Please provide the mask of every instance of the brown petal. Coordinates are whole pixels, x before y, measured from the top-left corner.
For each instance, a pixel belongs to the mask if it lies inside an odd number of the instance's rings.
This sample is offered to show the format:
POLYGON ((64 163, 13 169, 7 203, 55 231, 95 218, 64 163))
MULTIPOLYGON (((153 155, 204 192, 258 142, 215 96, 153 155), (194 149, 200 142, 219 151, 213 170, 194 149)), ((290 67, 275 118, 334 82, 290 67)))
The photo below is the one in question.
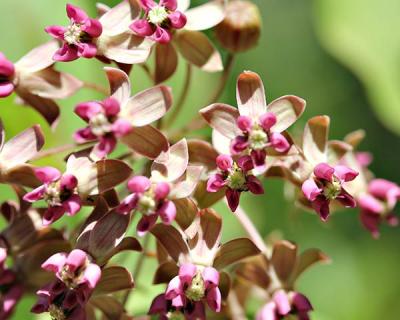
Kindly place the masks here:
POLYGON ((97 263, 101 265, 107 262, 105 259, 118 245, 121 241, 129 225, 130 219, 130 215, 122 215, 118 213, 113 209, 100 219, 95 225, 93 229, 90 233, 89 242, 89 252, 95 259, 97 263))
POLYGON ((121 138, 122 142, 135 151, 151 159, 155 159, 162 151, 167 151, 169 146, 167 138, 157 129, 149 125, 142 127, 134 127, 131 133, 121 138))
POLYGON ((221 269, 246 258, 257 255, 261 252, 257 247, 250 239, 246 238, 239 238, 230 241, 222 245, 218 251, 214 261, 214 268, 221 269))
POLYGON ((189 198, 183 198, 181 199, 177 199, 173 200, 174 204, 175 204, 177 213, 176 215, 176 219, 175 219, 178 224, 182 229, 183 230, 187 229, 192 223, 194 220, 198 211, 198 209, 195 203, 189 198))
POLYGON ((202 140, 192 139, 188 141, 189 162, 193 164, 200 164, 206 167, 208 171, 216 170, 216 160, 218 153, 211 144, 202 140))
POLYGON ((318 249, 309 249, 305 251, 298 257, 291 279, 291 282, 294 283, 300 275, 310 267, 317 263, 330 263, 330 258, 321 251, 318 249))
POLYGON ((34 171, 34 167, 28 164, 21 164, 17 165, 3 173, 0 180, 9 183, 16 184, 24 186, 33 188, 37 187, 42 184, 37 178, 34 171))
POLYGON ((197 30, 199 31, 209 29, 215 26, 221 22, 225 16, 224 9, 224 4, 220 1, 212 1, 187 10, 185 14, 187 18, 187 24, 185 25, 185 29, 190 30, 197 30))
POLYGON ((22 164, 29 160, 33 158, 42 147, 44 143, 44 136, 42 131, 39 125, 34 126, 25 130, 9 140, 4 144, 3 148, 0 153, 0 162, 3 168, 11 168, 19 164, 22 164))
POLYGON ((329 116, 317 116, 310 119, 307 123, 304 130, 303 139, 303 150, 306 157, 310 162, 314 165, 318 164, 322 162, 326 162, 326 157, 328 136, 330 120, 329 116))
POLYGON ((107 294, 122 290, 130 289, 134 287, 134 282, 131 274, 126 268, 119 266, 111 266, 102 270, 101 277, 100 281, 99 281, 93 294, 98 295, 107 294))
POLYGON ((17 88, 16 92, 18 96, 22 99, 22 104, 28 105, 32 107, 46 120, 48 124, 54 128, 57 124, 57 121, 59 117, 60 113, 59 107, 53 100, 40 97, 32 94, 22 88, 17 88))
POLYGON ((172 99, 171 88, 163 85, 159 85, 143 91, 130 98, 123 107, 120 114, 121 117, 131 122, 133 126, 140 127, 147 125, 161 118, 168 111, 172 104, 172 99))
POLYGON ((279 98, 270 103, 267 108, 267 111, 274 113, 277 118, 277 122, 271 129, 272 131, 277 132, 282 132, 292 125, 303 113, 306 105, 306 101, 296 96, 288 95, 279 98))
POLYGON ((212 249, 218 246, 220 241, 222 226, 222 218, 217 214, 215 210, 208 208, 210 209, 204 209, 200 211, 200 232, 199 230, 200 238, 200 242, 202 239, 205 243, 208 249, 212 249))
POLYGON ((220 290, 221 294, 222 300, 226 300, 228 298, 229 292, 231 288, 231 281, 230 277, 227 272, 221 271, 220 273, 220 277, 218 286, 220 290))
POLYGON ((98 189, 99 193, 101 193, 111 189, 118 185, 127 179, 131 175, 132 171, 129 165, 124 162, 120 160, 110 159, 102 160, 96 162, 97 176, 98 189))
POLYGON ((208 208, 210 207, 222 199, 225 195, 225 190, 224 188, 215 193, 211 193, 207 191, 207 182, 205 181, 200 181, 197 185, 197 187, 193 196, 196 200, 198 207, 202 209, 204 208, 208 208))
POLYGON ((177 275, 179 271, 179 269, 176 263, 174 262, 165 262, 158 267, 154 276, 153 283, 154 284, 168 283, 171 279, 177 275))
POLYGON ((351 145, 353 148, 357 148, 360 143, 365 139, 365 135, 366 135, 365 131, 361 129, 354 131, 345 136, 344 141, 345 142, 351 145))
POLYGON ((271 280, 267 273, 267 266, 259 261, 255 260, 248 263, 245 263, 238 268, 236 272, 238 276, 248 281, 252 284, 254 284, 263 289, 266 290, 268 289, 271 283, 271 280))
POLYGON ((157 84, 165 81, 171 77, 175 73, 178 63, 178 56, 176 51, 173 45, 170 43, 161 45, 156 43, 155 50, 155 83, 157 84))
POLYGON ((142 247, 140 243, 136 238, 132 237, 125 237, 114 249, 109 252, 107 256, 104 257, 104 260, 108 260, 112 258, 115 255, 123 251, 138 251, 138 252, 142 251, 142 247))
POLYGON ((185 256, 189 254, 189 249, 187 245, 180 232, 172 226, 160 224, 158 224, 152 228, 150 232, 154 235, 168 253, 172 259, 173 259, 177 262, 185 256))
POLYGON ((245 71, 239 75, 237 82, 236 94, 239 111, 241 115, 249 116, 254 119, 258 119, 259 116, 266 112, 267 105, 265 96, 265 92, 263 83, 260 77, 257 73, 249 71, 245 71))
POLYGON ((223 66, 221 56, 217 50, 208 38, 203 33, 196 31, 180 30, 182 31, 177 32, 175 39, 179 51, 186 60, 190 63, 200 68, 204 71, 211 72, 215 72, 223 70, 223 66))
POLYGON ((131 86, 129 78, 127 74, 123 71, 117 68, 105 67, 104 70, 108 79, 110 87, 111 95, 114 98, 121 104, 119 105, 124 105, 130 96, 131 92, 131 86))
POLYGON ((281 281, 285 282, 289 279, 294 269, 296 261, 297 253, 297 246, 289 241, 280 241, 275 243, 273 247, 273 251, 271 259, 271 262, 278 277, 281 281))
POLYGON ((239 111, 235 108, 229 105, 224 104, 220 103, 216 103, 204 108, 199 111, 200 113, 210 126, 225 136, 232 139, 237 136, 240 132, 237 126, 236 121, 239 115, 239 111))
POLYGON ((329 163, 334 164, 338 163, 347 153, 352 151, 354 149, 351 145, 341 141, 337 140, 330 140, 332 141, 328 141, 327 153, 328 161, 329 163))

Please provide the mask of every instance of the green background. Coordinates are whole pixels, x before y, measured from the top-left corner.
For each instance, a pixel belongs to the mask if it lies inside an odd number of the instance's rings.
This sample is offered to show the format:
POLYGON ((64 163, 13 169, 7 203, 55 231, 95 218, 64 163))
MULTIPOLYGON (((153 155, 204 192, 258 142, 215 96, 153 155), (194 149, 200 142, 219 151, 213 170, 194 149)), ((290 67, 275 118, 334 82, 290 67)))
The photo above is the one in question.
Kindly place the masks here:
MULTIPOLYGON (((263 77, 268 101, 285 94, 295 94, 307 100, 307 110, 291 131, 300 133, 307 118, 325 113, 332 118, 331 138, 339 139, 352 130, 364 127, 368 136, 361 147, 374 153, 372 169, 377 176, 400 182, 398 166, 400 162, 399 140, 396 134, 400 132, 400 45, 399 20, 400 2, 396 0, 314 0, 256 0, 262 12, 263 31, 258 48, 238 56, 221 102, 235 104, 235 78, 242 70, 254 70, 263 77)), ((322 224, 314 214, 304 213, 284 199, 282 181, 270 180, 264 183, 266 194, 260 197, 244 196, 244 206, 264 236, 278 229, 285 238, 297 242, 302 250, 311 247, 317 247, 325 251, 332 259, 332 265, 315 267, 304 275, 298 283, 300 291, 309 297, 316 311, 312 315, 312 319, 323 320, 349 319, 353 320, 398 319, 400 312, 400 279, 399 275, 400 251, 400 234, 398 229, 383 227, 381 239, 377 241, 361 228, 356 209, 336 213, 327 224, 322 224)), ((65 0, 0 0, 0 50, 14 63, 29 50, 50 38, 43 30, 45 26, 53 24, 66 25, 65 0)), ((46 148, 71 142, 71 134, 84 123, 71 111, 77 102, 102 98, 97 93, 84 89, 71 98, 60 102, 62 113, 60 124, 53 133, 33 109, 15 105, 13 96, 0 100, 0 116, 4 123, 8 138, 35 123, 40 123, 46 134, 46 148)), ((176 121, 177 126, 182 125, 204 105, 218 80, 218 74, 206 74, 196 70, 191 91, 184 110, 176 121)), ((66 70, 82 79, 107 85, 99 61, 81 59, 71 63, 58 65, 59 69, 66 70)), ((143 289, 150 280, 150 271, 139 278, 137 288, 129 304, 137 312, 145 312, 147 304, 162 288, 143 289)), ((224 240, 243 234, 233 216, 220 204, 217 209, 224 217, 224 240)), ((151 84, 140 68, 135 68, 131 76, 134 93, 147 87, 151 84)), ((23 299, 13 319, 34 318, 27 312, 34 301, 34 297, 23 299)), ((182 62, 175 76, 168 83, 177 97, 182 86, 184 69, 182 62)), ((81 6, 95 16, 94 0, 72 0, 73 4, 81 6)), ((0 186, 0 201, 13 196, 7 186, 0 186)), ((59 155, 41 162, 63 168, 59 155)), ((126 256, 128 268, 134 265, 134 258, 126 256)), ((119 1, 103 1, 111 6, 119 1)), ((146 271, 155 267, 150 262, 146 271)))

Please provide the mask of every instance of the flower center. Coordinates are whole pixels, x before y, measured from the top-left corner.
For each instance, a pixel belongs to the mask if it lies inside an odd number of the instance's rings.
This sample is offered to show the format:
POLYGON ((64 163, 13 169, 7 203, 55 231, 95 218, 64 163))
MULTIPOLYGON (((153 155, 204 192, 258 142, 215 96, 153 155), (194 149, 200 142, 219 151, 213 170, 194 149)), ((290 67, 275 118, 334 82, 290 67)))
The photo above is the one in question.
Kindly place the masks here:
POLYGON ((232 189, 243 189, 243 188, 246 183, 246 177, 243 171, 240 167, 238 167, 236 163, 235 163, 232 169, 227 178, 228 186, 232 189))
POLYGON ((57 182, 53 182, 46 187, 45 195, 44 196, 44 200, 51 206, 59 205, 61 202, 60 192, 59 187, 59 183, 57 182))
POLYGON ((184 320, 185 318, 183 314, 179 311, 173 311, 175 312, 170 312, 167 314, 167 318, 171 320, 184 320))
POLYGON ((152 192, 145 192, 140 198, 138 202, 138 206, 137 210, 143 214, 146 215, 153 214, 156 206, 156 202, 154 199, 152 192))
POLYGON ((72 45, 76 45, 80 42, 81 34, 82 36, 81 26, 78 24, 73 23, 68 26, 66 31, 64 34, 64 39, 68 44, 72 45))
POLYGON ((105 114, 101 112, 99 112, 90 119, 89 124, 90 127, 93 134, 97 136, 102 136, 110 132, 111 132, 111 124, 105 114))
POLYGON ((168 13, 165 7, 161 6, 155 6, 154 8, 150 10, 148 14, 148 18, 149 22, 153 24, 158 25, 162 24, 168 17, 168 13))
POLYGON ((205 286, 204 281, 200 272, 197 272, 195 276, 194 276, 190 285, 187 289, 186 288, 185 295, 191 300, 196 301, 200 301, 205 295, 205 286))
POLYGON ((325 197, 330 200, 334 200, 341 192, 341 185, 340 181, 335 178, 333 178, 333 181, 326 184, 323 192, 325 197))
POLYGON ((268 141, 268 136, 266 132, 261 128, 256 128, 252 130, 251 131, 249 135, 250 146, 251 148, 256 150, 263 149, 268 141))
POLYGON ((53 304, 52 303, 49 307, 48 311, 52 320, 65 320, 66 318, 66 317, 63 310, 55 305, 53 304))

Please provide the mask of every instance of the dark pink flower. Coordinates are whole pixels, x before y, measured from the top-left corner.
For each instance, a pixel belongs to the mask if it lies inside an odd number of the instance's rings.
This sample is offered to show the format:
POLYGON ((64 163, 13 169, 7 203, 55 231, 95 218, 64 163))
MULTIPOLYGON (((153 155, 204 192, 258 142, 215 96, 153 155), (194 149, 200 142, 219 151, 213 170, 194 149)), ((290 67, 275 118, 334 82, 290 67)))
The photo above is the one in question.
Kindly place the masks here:
POLYGON ((47 202, 48 208, 43 217, 43 224, 48 225, 56 221, 65 213, 71 216, 75 215, 81 209, 81 200, 76 189, 78 184, 78 180, 74 175, 67 173, 61 174, 58 169, 51 167, 45 167, 41 168, 35 169, 35 175, 43 184, 25 195, 24 200, 28 202, 34 202, 43 199, 47 202))
POLYGON ((397 217, 394 215, 393 211, 400 197, 400 187, 394 183, 384 179, 374 179, 368 183, 367 193, 362 194, 358 199, 358 204, 361 209, 360 218, 362 223, 367 230, 369 230, 374 238, 379 238, 379 226, 382 222, 386 222, 392 226, 397 226, 399 222, 397 217))
POLYGON ((8 96, 13 92, 15 87, 13 83, 13 78, 15 74, 15 68, 12 62, 7 59, 6 58, 3 53, 0 52, 0 98, 6 97, 8 96))
POLYGON ((129 27, 138 35, 144 37, 148 37, 157 42, 162 44, 169 43, 171 39, 171 32, 175 29, 180 29, 184 27, 187 21, 186 17, 182 12, 177 10, 177 0, 160 0, 158 4, 152 0, 140 0, 141 5, 144 10, 144 17, 133 22, 129 27))
POLYGON ((313 208, 320 216, 323 221, 327 220, 330 211, 329 207, 331 200, 336 200, 346 207, 355 207, 356 203, 353 197, 343 188, 343 184, 353 180, 358 176, 359 173, 343 165, 339 165, 332 167, 326 163, 319 163, 314 169, 314 177, 310 178, 303 183, 302 188, 303 194, 311 203, 313 208))
POLYGON ((67 62, 75 60, 81 57, 88 58, 92 58, 96 56, 97 52, 97 47, 94 41, 97 38, 102 34, 102 25, 98 20, 89 18, 85 11, 78 7, 68 4, 66 7, 67 14, 70 20, 70 25, 66 27, 60 26, 50 26, 45 28, 45 31, 50 34, 54 38, 63 41, 63 46, 57 50, 53 57, 54 60, 67 62))
POLYGON ((226 196, 230 209, 234 212, 238 206, 241 192, 245 192, 249 191, 254 194, 263 194, 264 190, 260 181, 252 174, 250 172, 254 167, 253 162, 250 156, 242 156, 236 162, 228 155, 221 155, 217 157, 216 161, 219 172, 210 177, 207 183, 207 192, 216 192, 225 187, 226 187, 226 196))
POLYGON ((85 252, 79 249, 74 249, 68 254, 63 252, 55 254, 46 260, 42 265, 43 270, 52 272, 56 275, 57 279, 44 287, 37 292, 38 298, 36 305, 32 308, 32 312, 37 313, 49 312, 52 317, 56 319, 84 319, 84 308, 101 277, 101 269, 97 264, 93 263, 89 255, 85 252))

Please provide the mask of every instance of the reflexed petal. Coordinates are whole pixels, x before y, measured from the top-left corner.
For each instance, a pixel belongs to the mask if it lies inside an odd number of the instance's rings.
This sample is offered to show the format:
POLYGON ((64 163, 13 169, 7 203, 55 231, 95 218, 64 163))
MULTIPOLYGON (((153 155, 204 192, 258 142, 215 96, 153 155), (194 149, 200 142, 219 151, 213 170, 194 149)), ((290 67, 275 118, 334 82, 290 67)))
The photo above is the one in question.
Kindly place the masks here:
POLYGON ((61 175, 60 171, 58 169, 51 167, 41 167, 43 168, 39 168, 35 169, 35 174, 36 176, 41 182, 46 183, 50 183, 60 179, 61 175))
POLYGON ((178 276, 176 276, 170 281, 166 290, 165 295, 166 299, 170 300, 173 299, 182 294, 184 294, 180 277, 178 276))
POLYGON ((307 179, 302 185, 302 191, 305 197, 310 201, 314 201, 317 197, 322 191, 317 185, 314 180, 315 179, 307 179))
POLYGON ((254 194, 264 194, 264 190, 262 184, 258 178, 253 175, 251 175, 247 177, 247 187, 248 187, 250 192, 254 194))
POLYGON ((329 126, 330 122, 330 118, 326 116, 318 116, 314 117, 308 121, 303 134, 303 149, 306 159, 311 162, 311 164, 315 165, 319 163, 327 161, 327 146, 329 126))
POLYGON ((47 259, 41 266, 44 270, 49 271, 55 273, 60 272, 64 266, 65 263, 67 259, 67 254, 65 253, 56 253, 47 259))
POLYGON ((149 189, 151 185, 151 181, 147 177, 143 176, 135 176, 128 181, 128 188, 131 192, 136 193, 143 193, 149 189))
POLYGON ((138 35, 143 37, 150 36, 155 32, 149 22, 145 19, 138 19, 140 20, 136 20, 130 25, 130 29, 138 35))
POLYGON ((117 142, 116 138, 112 136, 107 136, 105 137, 101 137, 99 143, 96 144, 93 150, 93 153, 97 155, 99 158, 103 158, 107 156, 109 154, 115 149, 117 142))
POLYGON ((175 220, 176 214, 176 209, 175 204, 171 201, 166 201, 161 207, 161 208, 157 210, 157 213, 160 217, 164 224, 170 224, 175 220))
POLYGON ((123 71, 119 69, 115 68, 107 67, 103 67, 110 85, 111 96, 119 102, 120 106, 124 105, 130 96, 131 88, 130 81, 128 75, 123 71))
POLYGON ((341 194, 338 196, 337 196, 336 200, 340 202, 344 207, 350 208, 354 208, 358 205, 357 204, 354 198, 344 190, 342 190, 341 194))
POLYGON ((63 206, 68 215, 71 216, 75 215, 81 208, 81 200, 79 196, 77 195, 72 195, 69 199, 63 202, 63 206))
POLYGON ((69 4, 66 5, 67 16, 72 20, 77 23, 82 24, 84 24, 88 17, 84 10, 76 6, 69 4))
POLYGON ((172 76, 176 70, 178 63, 178 56, 174 47, 171 43, 169 44, 156 44, 155 49, 155 70, 154 75, 155 79, 155 83, 158 84, 166 80, 172 76))
POLYGON ((228 188, 225 193, 228 204, 232 212, 236 211, 237 208, 239 204, 240 194, 240 192, 239 191, 228 188))
POLYGON ((375 214, 371 214, 365 211, 361 211, 360 218, 361 222, 366 229, 371 232, 371 234, 375 239, 379 238, 380 234, 379 230, 380 220, 381 222, 380 216, 375 214))
POLYGON ((329 207, 329 201, 326 199, 322 197, 318 197, 312 202, 312 206, 317 213, 319 214, 322 221, 327 221, 330 212, 329 207))
POLYGON ((197 31, 205 30, 211 28, 215 26, 223 20, 225 15, 224 12, 224 5, 219 1, 211 1, 207 3, 188 10, 184 13, 187 17, 187 23, 184 29, 191 30, 199 30, 197 31))
POLYGON ((217 131, 228 138, 232 139, 241 134, 241 132, 238 128, 236 122, 239 116, 239 113, 237 109, 231 106, 224 104, 216 103, 204 108, 200 110, 200 113, 210 126, 217 131))
POLYGON ((292 299, 292 303, 298 311, 303 312, 307 312, 313 310, 313 308, 309 300, 303 295, 295 291, 291 298, 292 299))
POLYGON ((247 116, 257 121, 259 117, 265 113, 267 107, 264 88, 263 83, 259 75, 253 72, 245 71, 239 75, 237 82, 237 86, 236 93, 238 106, 240 114, 241 115, 247 116))
POLYGON ((149 309, 148 314, 152 315, 159 314, 163 314, 168 312, 167 307, 167 301, 164 294, 161 294, 156 297, 153 300, 149 309))
POLYGON ((358 200, 359 205, 362 209, 367 211, 371 213, 378 214, 384 212, 385 208, 382 202, 381 202, 372 196, 368 194, 363 194, 365 195, 360 196, 358 200))
POLYGON ((352 169, 346 166, 340 165, 338 165, 334 167, 336 177, 337 177, 342 181, 346 182, 354 180, 358 175, 359 173, 352 169))
POLYGON ((207 293, 206 299, 209 306, 212 310, 216 312, 220 312, 221 310, 221 293, 218 287, 213 287, 215 288, 211 288, 207 293))
POLYGON ((99 20, 103 27, 103 32, 108 36, 115 36, 122 33, 127 31, 132 21, 137 19, 140 13, 141 9, 138 1, 123 1, 119 3, 119 4, 112 8, 102 6, 100 9, 98 3, 96 7, 102 11, 101 17, 99 20))
POLYGON ((176 11, 168 15, 168 17, 170 21, 172 27, 177 29, 181 29, 182 28, 186 25, 187 21, 186 15, 178 11, 176 11))
POLYGON ((286 138, 280 133, 273 132, 270 136, 270 138, 271 144, 274 149, 279 152, 286 152, 289 150, 290 146, 290 145, 286 138))
MULTIPOLYGON (((55 51, 59 49, 59 45, 57 41, 52 40, 39 46, 35 48, 30 51, 19 60, 15 64, 18 70, 22 70, 31 74, 45 69, 49 67, 55 63, 52 57, 55 51)), ((47 28, 52 28, 54 32, 54 36, 59 40, 63 40, 63 36, 65 31, 66 31, 64 27, 53 26, 47 28), (59 35, 62 37, 58 38, 58 36, 59 35)))
POLYGON ((314 174, 318 179, 322 179, 330 182, 332 181, 333 175, 335 172, 334 168, 329 165, 326 163, 319 163, 314 169, 314 174))

